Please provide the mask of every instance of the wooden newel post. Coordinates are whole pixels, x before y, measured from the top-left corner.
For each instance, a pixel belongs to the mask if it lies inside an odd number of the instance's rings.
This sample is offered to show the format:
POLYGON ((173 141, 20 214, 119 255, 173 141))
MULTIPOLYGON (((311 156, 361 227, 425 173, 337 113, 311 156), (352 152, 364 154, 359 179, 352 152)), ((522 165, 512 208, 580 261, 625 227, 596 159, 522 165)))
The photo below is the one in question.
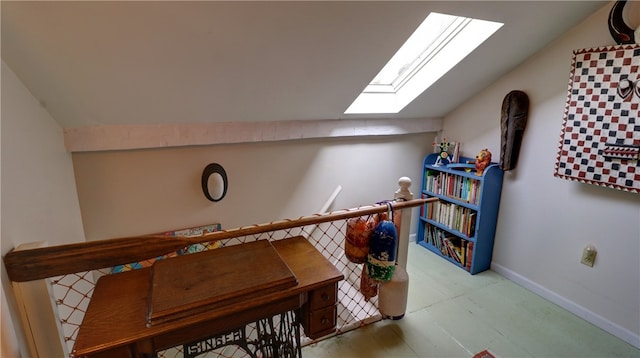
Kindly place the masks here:
MULTIPOLYGON (((398 237, 398 249, 396 255, 396 259, 397 265, 391 281, 381 282, 379 286, 379 294, 378 307, 381 314, 384 319, 392 319, 396 320, 404 317, 406 310, 408 295, 409 278, 406 271, 411 213, 410 209, 400 209, 399 214, 395 219, 400 221, 398 237)), ((397 181, 400 187, 395 193, 394 198, 396 202, 402 202, 414 199, 413 195, 409 190, 411 183, 411 179, 407 177, 402 177, 397 181)))
MULTIPOLYGON (((411 220, 411 208, 400 209, 400 231, 398 234, 398 246, 397 259, 398 265, 406 269, 408 252, 409 235, 411 220)), ((407 201, 413 199, 413 194, 409 189, 412 183, 411 179, 408 177, 400 177, 398 180, 399 189, 395 192, 394 197, 395 201, 407 201)))

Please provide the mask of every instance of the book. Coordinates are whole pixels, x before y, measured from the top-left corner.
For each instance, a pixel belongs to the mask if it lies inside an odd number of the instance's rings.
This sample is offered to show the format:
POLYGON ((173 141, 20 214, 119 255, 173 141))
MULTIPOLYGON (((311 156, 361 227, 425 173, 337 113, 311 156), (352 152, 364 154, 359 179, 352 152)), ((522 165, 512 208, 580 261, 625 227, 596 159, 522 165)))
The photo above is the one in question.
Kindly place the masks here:
POLYGON ((469 271, 471 270, 471 264, 473 256, 473 251, 474 243, 470 241, 469 241, 467 245, 466 264, 466 270, 469 271))
POLYGON ((460 144, 459 142, 455 142, 451 161, 452 163, 456 163, 459 162, 460 152, 460 144))
POLYGON ((475 229, 476 223, 477 213, 475 212, 471 212, 469 216, 469 219, 467 225, 465 229, 465 233, 467 237, 473 237, 475 233, 475 229))
POLYGON ((446 248, 445 253, 446 251, 446 256, 450 257, 455 260, 455 261, 460 262, 460 258, 458 254, 454 248, 454 245, 451 243, 450 238, 444 238, 443 241, 445 249, 446 248))
POLYGON ((459 263, 461 263, 461 259, 460 254, 457 248, 457 244, 453 243, 459 239, 456 237, 451 237, 447 239, 447 243, 450 254, 450 255, 453 259, 459 263))

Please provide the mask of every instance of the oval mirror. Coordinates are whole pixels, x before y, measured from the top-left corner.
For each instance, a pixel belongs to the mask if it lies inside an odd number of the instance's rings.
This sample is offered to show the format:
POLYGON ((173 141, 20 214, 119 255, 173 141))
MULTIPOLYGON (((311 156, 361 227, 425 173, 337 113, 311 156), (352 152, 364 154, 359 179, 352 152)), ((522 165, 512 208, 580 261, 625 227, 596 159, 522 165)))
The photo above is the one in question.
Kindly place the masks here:
POLYGON ((227 177, 225 170, 219 163, 210 163, 204 170, 202 176, 202 189, 205 196, 208 200, 215 202, 222 200, 226 194, 228 186, 227 177))

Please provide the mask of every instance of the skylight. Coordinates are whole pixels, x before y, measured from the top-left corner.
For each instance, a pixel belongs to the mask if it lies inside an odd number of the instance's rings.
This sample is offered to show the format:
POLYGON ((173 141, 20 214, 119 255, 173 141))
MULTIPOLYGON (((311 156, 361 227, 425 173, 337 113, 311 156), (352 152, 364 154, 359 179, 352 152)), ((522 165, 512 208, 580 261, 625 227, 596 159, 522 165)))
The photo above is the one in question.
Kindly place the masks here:
POLYGON ((474 19, 437 13, 430 13, 422 23, 345 112, 345 114, 384 113, 397 113, 446 73, 500 28, 504 24, 495 22, 474 19))

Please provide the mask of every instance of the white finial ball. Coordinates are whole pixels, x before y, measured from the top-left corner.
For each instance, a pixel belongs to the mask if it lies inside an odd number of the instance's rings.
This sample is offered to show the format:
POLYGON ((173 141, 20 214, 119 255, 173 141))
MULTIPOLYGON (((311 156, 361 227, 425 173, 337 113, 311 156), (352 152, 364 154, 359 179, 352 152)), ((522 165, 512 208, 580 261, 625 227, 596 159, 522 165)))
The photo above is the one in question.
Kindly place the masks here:
POLYGON ((398 185, 402 188, 408 189, 411 186, 412 182, 410 178, 408 177, 402 177, 398 179, 398 185))

